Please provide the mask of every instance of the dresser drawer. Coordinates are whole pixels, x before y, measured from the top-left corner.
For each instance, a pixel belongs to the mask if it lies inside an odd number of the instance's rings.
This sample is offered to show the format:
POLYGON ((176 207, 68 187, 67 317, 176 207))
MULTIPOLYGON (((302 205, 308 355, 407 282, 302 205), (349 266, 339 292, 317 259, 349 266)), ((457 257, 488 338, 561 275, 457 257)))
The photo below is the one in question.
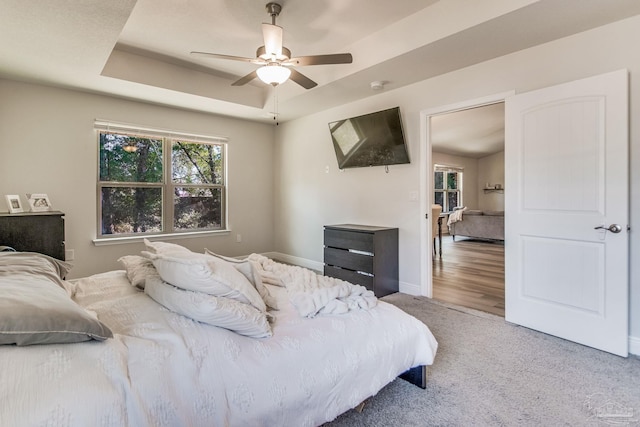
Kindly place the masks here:
POLYGON ((324 232, 324 245, 326 246, 345 249, 352 249, 372 253, 374 252, 373 234, 368 233, 330 229, 326 228, 324 232))
POLYGON ((398 228, 353 224, 324 225, 324 274, 347 281, 351 283, 363 286, 372 291, 378 298, 398 291, 399 287, 398 274, 398 228))
POLYGON ((361 271, 372 274, 373 272, 373 257, 369 255, 364 255, 347 251, 348 250, 334 249, 336 248, 324 247, 324 258, 325 264, 344 268, 356 271, 361 271))
POLYGON ((344 280, 351 283, 363 286, 369 290, 373 290, 373 276, 364 275, 351 270, 342 269, 326 265, 324 268, 324 275, 344 280))

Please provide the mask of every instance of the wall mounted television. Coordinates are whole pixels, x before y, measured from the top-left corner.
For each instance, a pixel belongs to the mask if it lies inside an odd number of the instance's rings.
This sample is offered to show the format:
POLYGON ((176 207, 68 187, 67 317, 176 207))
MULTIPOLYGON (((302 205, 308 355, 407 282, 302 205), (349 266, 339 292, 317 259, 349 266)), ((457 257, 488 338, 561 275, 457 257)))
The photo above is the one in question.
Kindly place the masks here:
POLYGON ((389 109, 329 123, 329 127, 338 164, 339 169, 360 167, 381 166, 410 163, 405 140, 399 106, 389 109))

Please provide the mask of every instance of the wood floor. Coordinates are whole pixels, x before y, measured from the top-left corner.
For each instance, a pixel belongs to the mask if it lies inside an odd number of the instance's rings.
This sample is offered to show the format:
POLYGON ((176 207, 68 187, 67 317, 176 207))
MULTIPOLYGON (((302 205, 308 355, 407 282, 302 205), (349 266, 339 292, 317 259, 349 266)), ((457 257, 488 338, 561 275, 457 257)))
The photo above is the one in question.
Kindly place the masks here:
POLYGON ((502 242, 491 242, 458 237, 454 242, 451 236, 447 235, 443 237, 442 259, 437 254, 433 261, 433 295, 434 299, 459 305, 503 316, 505 307, 504 292, 504 246, 502 242))

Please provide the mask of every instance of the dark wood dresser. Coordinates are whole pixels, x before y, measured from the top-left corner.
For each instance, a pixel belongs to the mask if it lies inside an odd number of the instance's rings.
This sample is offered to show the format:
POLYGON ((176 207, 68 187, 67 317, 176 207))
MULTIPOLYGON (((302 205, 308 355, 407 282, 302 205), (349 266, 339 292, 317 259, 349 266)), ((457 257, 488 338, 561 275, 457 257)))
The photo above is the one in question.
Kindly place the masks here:
POLYGON ((324 227, 324 274, 333 277, 345 280, 352 283, 364 286, 373 292, 378 298, 399 291, 398 277, 398 228, 393 228, 348 224, 328 225, 324 227))
POLYGON ((64 213, 57 211, 48 211, 44 212, 30 212, 10 214, 8 213, 0 213, 0 245, 13 247, 16 251, 38 252, 61 260, 65 260, 65 234, 64 213))

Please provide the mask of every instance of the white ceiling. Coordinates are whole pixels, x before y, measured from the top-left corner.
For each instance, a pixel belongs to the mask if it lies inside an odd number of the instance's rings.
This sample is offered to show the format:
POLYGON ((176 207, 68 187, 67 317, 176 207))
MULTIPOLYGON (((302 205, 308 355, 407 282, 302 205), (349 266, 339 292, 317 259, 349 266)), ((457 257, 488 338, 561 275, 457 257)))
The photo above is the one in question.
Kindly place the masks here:
MULTIPOLYGON (((252 58, 262 42, 260 23, 271 21, 265 10, 266 0, 0 0, 0 77, 108 94, 142 101, 266 122, 272 121, 273 89, 257 81, 241 87, 232 87, 231 83, 256 68, 253 64, 193 57, 188 52, 198 50, 252 58)), ((374 95, 369 83, 375 80, 386 81, 385 90, 390 90, 443 73, 582 31, 640 13, 640 0, 407 0, 280 0, 283 10, 276 23, 284 28, 284 43, 296 56, 351 52, 354 58, 353 64, 298 67, 299 71, 319 83, 315 89, 306 90, 289 81, 277 87, 279 120, 284 121, 374 95)))
POLYGON ((501 102, 494 104, 472 108, 431 117, 430 126, 430 137, 433 151, 453 155, 477 158, 481 158, 504 150, 505 104, 501 102))

